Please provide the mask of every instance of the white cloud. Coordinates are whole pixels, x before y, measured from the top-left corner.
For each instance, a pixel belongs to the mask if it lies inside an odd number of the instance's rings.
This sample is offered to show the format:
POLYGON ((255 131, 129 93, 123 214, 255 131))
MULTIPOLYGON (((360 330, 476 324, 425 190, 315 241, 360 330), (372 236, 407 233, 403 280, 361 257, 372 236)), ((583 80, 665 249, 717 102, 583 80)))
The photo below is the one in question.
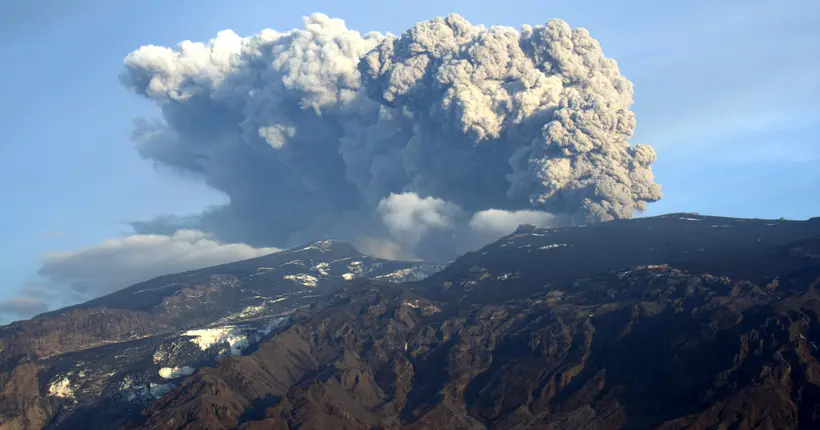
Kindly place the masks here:
POLYGON ((555 226, 561 223, 561 218, 549 213, 541 211, 529 210, 510 211, 495 209, 490 209, 478 212, 473 215, 469 222, 470 228, 475 232, 482 235, 493 237, 489 240, 494 240, 511 233, 521 224, 529 224, 541 228, 555 226))
POLYGON ((461 211, 458 205, 438 198, 428 197, 422 198, 414 193, 404 193, 400 194, 393 194, 381 200, 377 209, 385 226, 389 229, 391 236, 411 247, 419 243, 425 235, 434 230, 444 230, 453 229, 455 221, 461 211))
POLYGON ((278 251, 276 248, 255 248, 245 244, 221 244, 201 231, 191 230, 181 230, 171 235, 134 235, 122 238, 107 240, 95 246, 69 252, 48 254, 39 273, 54 283, 69 286, 73 289, 82 292, 90 298, 106 294, 145 280, 161 275, 197 269, 260 256, 278 251))
POLYGON ((422 198, 415 193, 391 194, 381 201, 378 207, 382 222, 388 229, 392 239, 370 238, 357 241, 357 246, 365 253, 391 259, 417 259, 413 251, 420 247, 432 248, 441 247, 443 242, 452 242, 459 254, 475 250, 504 236, 510 234, 521 224, 529 224, 541 228, 561 227, 573 224, 570 217, 536 210, 517 210, 489 209, 476 212, 471 215, 452 202, 430 197, 422 198))

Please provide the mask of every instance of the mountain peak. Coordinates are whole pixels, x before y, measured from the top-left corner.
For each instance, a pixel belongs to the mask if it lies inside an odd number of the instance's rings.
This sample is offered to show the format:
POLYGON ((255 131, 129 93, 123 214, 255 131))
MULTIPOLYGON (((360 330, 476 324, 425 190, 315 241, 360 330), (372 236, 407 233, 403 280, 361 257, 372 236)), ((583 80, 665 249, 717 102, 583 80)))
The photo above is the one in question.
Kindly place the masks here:
POLYGON ((538 230, 538 229, 535 225, 529 224, 520 224, 513 233, 514 234, 521 234, 534 232, 538 230))
POLYGON ((346 242, 337 240, 327 239, 329 240, 320 240, 291 248, 282 252, 289 252, 318 251, 324 253, 329 252, 349 254, 351 256, 360 256, 364 255, 352 245, 346 242))

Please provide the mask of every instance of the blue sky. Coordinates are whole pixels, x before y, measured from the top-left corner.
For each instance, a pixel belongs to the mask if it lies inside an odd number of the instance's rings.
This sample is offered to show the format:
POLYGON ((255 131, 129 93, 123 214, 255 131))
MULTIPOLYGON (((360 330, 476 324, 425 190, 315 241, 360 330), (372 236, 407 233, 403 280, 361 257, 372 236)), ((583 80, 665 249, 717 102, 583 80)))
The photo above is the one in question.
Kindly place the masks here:
POLYGON ((144 44, 171 46, 182 40, 205 41, 226 27, 246 36, 267 27, 282 30, 301 26, 301 17, 316 11, 345 19, 350 29, 399 33, 416 22, 456 11, 474 23, 507 25, 540 24, 550 18, 562 18, 574 26, 587 27, 634 85, 638 126, 633 142, 652 144, 659 154, 654 170, 666 198, 650 206, 649 215, 678 211, 745 217, 783 217, 801 219, 820 215, 820 73, 820 2, 813 0, 706 1, 672 2, 642 1, 524 1, 446 0, 406 2, 303 0, 298 2, 189 0, 128 2, 92 0, 7 0, 0 7, 0 95, 0 128, 5 132, 0 143, 0 193, 6 201, 0 224, 0 268, 5 276, 0 291, 0 301, 14 297, 22 286, 35 281, 45 253, 67 252, 133 233, 124 222, 168 214, 194 214, 206 206, 222 202, 224 197, 200 184, 153 168, 137 156, 128 138, 134 116, 157 115, 155 106, 124 90, 116 79, 126 54, 144 44))

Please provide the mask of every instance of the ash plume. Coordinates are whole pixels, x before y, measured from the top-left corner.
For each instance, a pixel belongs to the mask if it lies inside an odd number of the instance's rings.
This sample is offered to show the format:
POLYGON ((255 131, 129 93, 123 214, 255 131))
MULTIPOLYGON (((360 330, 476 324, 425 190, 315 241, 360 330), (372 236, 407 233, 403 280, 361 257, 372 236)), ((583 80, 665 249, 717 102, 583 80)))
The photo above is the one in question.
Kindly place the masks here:
POLYGON ((281 32, 267 29, 247 38, 225 30, 207 43, 182 42, 175 48, 144 46, 128 55, 120 81, 131 91, 155 101, 162 112, 162 120, 138 122, 134 134, 137 151, 148 160, 197 176, 229 197, 230 204, 209 209, 198 217, 164 218, 134 224, 139 233, 165 232, 186 228, 202 230, 223 241, 282 247, 324 238, 348 240, 365 252, 397 258, 448 258, 475 245, 470 236, 477 224, 485 231, 501 231, 519 217, 552 225, 593 222, 629 217, 663 196, 650 171, 656 155, 650 146, 628 144, 636 125, 631 106, 633 87, 585 29, 575 28, 560 20, 520 28, 475 26, 456 14, 421 22, 399 36, 350 31, 341 20, 316 13, 304 19, 304 28, 281 32))

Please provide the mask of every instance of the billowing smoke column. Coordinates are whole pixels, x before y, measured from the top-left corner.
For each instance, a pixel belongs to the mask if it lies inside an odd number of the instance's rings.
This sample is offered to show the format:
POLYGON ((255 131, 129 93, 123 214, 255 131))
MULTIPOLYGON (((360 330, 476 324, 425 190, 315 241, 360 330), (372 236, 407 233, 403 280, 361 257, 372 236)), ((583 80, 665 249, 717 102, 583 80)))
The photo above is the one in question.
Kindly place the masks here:
POLYGON ((631 83, 620 74, 616 62, 603 56, 598 42, 584 29, 572 29, 560 19, 520 29, 474 26, 456 14, 420 23, 399 37, 374 33, 364 35, 346 28, 343 21, 316 14, 304 19, 304 28, 281 33, 268 29, 246 39, 224 30, 207 44, 183 42, 175 49, 147 45, 128 55, 121 80, 129 90, 154 100, 162 110, 163 121, 139 121, 134 136, 139 154, 158 163, 198 175, 229 197, 230 203, 190 218, 166 218, 134 224, 142 232, 165 232, 181 228, 199 228, 222 240, 281 247, 328 237, 351 241, 367 252, 389 257, 446 258, 499 236, 518 219, 543 226, 627 218, 662 196, 650 168, 656 157, 652 147, 628 144, 635 127, 631 83))

